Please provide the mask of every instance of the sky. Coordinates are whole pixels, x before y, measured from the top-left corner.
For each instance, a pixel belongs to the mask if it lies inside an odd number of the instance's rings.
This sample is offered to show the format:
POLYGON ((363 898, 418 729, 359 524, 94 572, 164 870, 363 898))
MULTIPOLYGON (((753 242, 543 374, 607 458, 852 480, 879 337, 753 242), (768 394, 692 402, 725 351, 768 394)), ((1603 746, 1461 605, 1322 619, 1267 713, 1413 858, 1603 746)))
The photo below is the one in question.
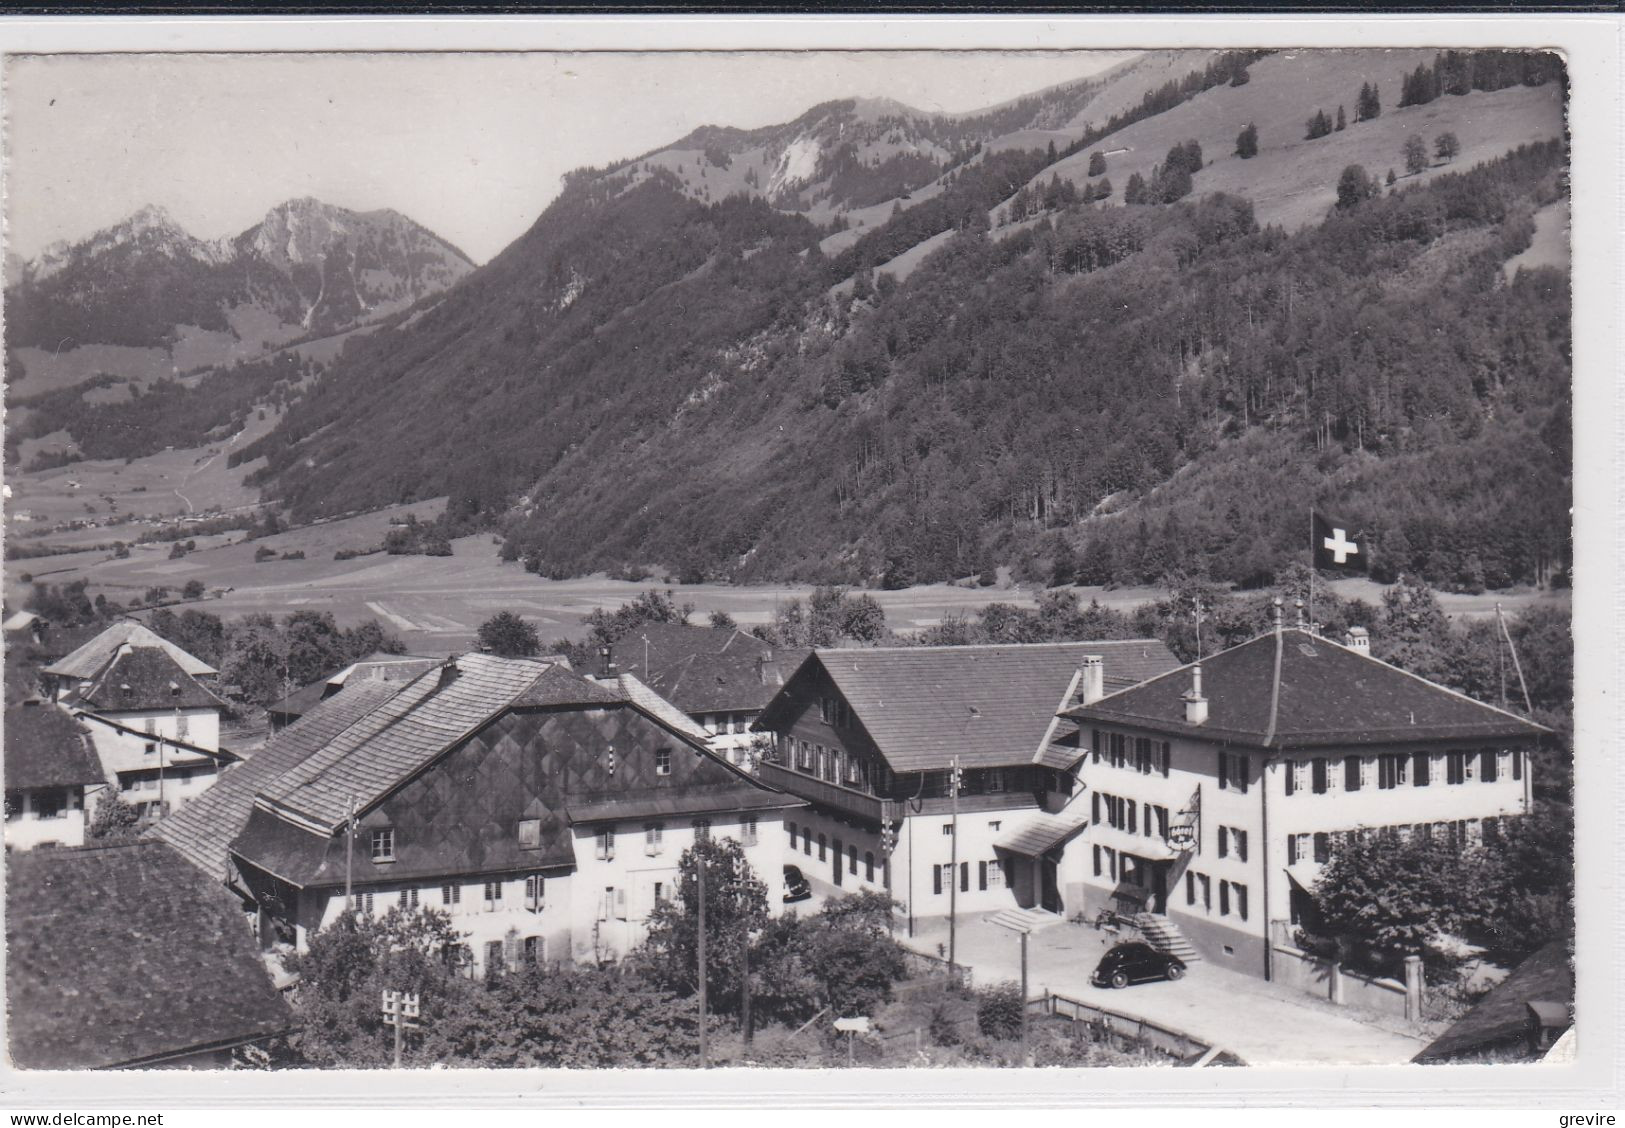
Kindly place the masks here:
POLYGON ((6 218, 9 250, 28 259, 57 239, 81 239, 150 203, 165 206, 184 229, 204 240, 239 234, 283 200, 306 196, 358 210, 388 207, 408 215, 483 263, 524 232, 557 193, 562 173, 586 165, 603 165, 663 147, 704 123, 750 128, 790 121, 817 103, 843 97, 888 96, 925 111, 962 113, 1105 69, 1130 56, 1128 52, 670 52, 666 53, 99 55, 11 56, 6 71, 6 218))

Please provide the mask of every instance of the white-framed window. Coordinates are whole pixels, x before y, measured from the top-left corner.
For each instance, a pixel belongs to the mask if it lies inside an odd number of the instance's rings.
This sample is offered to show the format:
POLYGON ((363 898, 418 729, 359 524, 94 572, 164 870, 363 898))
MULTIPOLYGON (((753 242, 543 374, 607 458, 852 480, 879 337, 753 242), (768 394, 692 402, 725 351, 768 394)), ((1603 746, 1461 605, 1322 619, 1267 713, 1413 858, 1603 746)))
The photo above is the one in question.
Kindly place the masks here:
POLYGON ((502 897, 503 889, 501 880, 484 882, 484 903, 486 911, 499 911, 502 907, 502 897))
POLYGON ((375 895, 371 892, 363 892, 356 897, 359 911, 365 915, 370 916, 374 914, 375 904, 375 895))
POLYGON ((394 834, 392 826, 372 829, 370 839, 370 854, 373 863, 386 862, 394 861, 394 834))
POLYGON ((441 886, 442 904, 449 907, 460 904, 461 894, 461 885, 456 883, 446 883, 441 886))
POLYGON ((542 911, 545 901, 545 876, 538 874, 533 874, 526 877, 525 898, 525 906, 527 910, 533 913, 542 911))
POLYGON ((524 961, 531 965, 542 965, 545 961, 545 938, 538 936, 525 937, 523 943, 524 961))
POLYGON ((419 890, 416 888, 408 888, 400 891, 400 907, 404 910, 409 910, 416 909, 419 905, 419 890))
POLYGON ((748 846, 756 845, 758 841, 758 817, 753 814, 742 815, 741 824, 741 844, 748 846))
POLYGON ((599 860, 613 860, 615 853, 615 830, 612 825, 599 827, 595 835, 595 857, 599 860))
POLYGON ((692 825, 696 842, 709 840, 711 829, 711 820, 706 817, 700 817, 693 820, 692 825))
POLYGON ((1308 789, 1311 777, 1310 762, 1306 760, 1300 760, 1291 762, 1289 783, 1291 792, 1300 792, 1308 789))
POLYGON ((989 793, 1002 793, 1005 789, 1005 776, 1003 768, 993 768, 985 770, 984 779, 985 791, 989 793))
POLYGON ((942 825, 941 831, 943 836, 951 837, 955 831, 952 823, 946 823, 942 825))
POLYGON ((671 774, 672 758, 672 748, 660 748, 655 751, 655 772, 657 776, 666 776, 671 774))
POLYGON ((645 852, 647 856, 657 856, 663 852, 663 838, 664 824, 659 822, 652 822, 645 825, 645 852))

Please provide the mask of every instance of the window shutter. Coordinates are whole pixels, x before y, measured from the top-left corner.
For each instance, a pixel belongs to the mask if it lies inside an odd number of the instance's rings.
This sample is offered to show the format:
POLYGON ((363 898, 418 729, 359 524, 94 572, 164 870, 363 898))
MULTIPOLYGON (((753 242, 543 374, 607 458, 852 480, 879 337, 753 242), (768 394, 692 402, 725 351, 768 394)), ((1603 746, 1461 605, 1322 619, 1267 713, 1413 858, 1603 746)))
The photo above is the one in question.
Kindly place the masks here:
POLYGON ((979 891, 986 891, 988 887, 988 863, 985 861, 978 861, 978 887, 979 891))
POLYGON ((943 867, 940 865, 933 865, 933 894, 938 895, 943 893, 942 871, 943 867))
POLYGON ((960 862, 960 892, 969 892, 969 881, 970 877, 969 862, 960 862))
POLYGON ((1171 769, 1171 743, 1164 740, 1161 744, 1161 773, 1164 778, 1169 778, 1171 769))
POLYGON ((1097 792, 1092 792, 1091 799, 1091 817, 1093 822, 1097 824, 1100 822, 1101 793, 1097 792))
POLYGON ((1523 776, 1523 764, 1524 754, 1521 749, 1514 749, 1511 753, 1512 777, 1515 780, 1521 780, 1523 776))
POLYGON ((1227 753, 1220 751, 1218 755, 1218 786, 1220 790, 1228 789, 1229 777, 1229 758, 1227 753))

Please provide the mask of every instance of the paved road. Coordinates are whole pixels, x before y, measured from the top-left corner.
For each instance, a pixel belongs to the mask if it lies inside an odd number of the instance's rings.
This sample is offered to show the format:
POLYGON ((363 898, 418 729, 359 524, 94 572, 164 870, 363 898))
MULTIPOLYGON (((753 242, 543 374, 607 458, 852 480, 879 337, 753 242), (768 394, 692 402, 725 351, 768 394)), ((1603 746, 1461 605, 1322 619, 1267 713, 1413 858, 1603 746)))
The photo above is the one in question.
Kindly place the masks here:
MULTIPOLYGON (((1035 932, 1029 940, 1029 991, 1034 996, 1051 991, 1185 1032, 1200 1040, 1230 1050, 1249 1064, 1373 1065, 1406 1063, 1427 1043, 1424 1034, 1408 1031, 1402 1020, 1374 1020, 1288 988, 1201 962, 1192 965, 1183 981, 1141 984, 1119 991, 1092 987, 1087 979, 1104 951, 1120 939, 1090 927, 1063 923, 1035 932)), ((1019 979, 1019 940, 1015 934, 979 918, 959 923, 955 957, 973 968, 976 984, 1019 979)), ((934 956, 946 941, 946 924, 933 922, 903 942, 934 956)))

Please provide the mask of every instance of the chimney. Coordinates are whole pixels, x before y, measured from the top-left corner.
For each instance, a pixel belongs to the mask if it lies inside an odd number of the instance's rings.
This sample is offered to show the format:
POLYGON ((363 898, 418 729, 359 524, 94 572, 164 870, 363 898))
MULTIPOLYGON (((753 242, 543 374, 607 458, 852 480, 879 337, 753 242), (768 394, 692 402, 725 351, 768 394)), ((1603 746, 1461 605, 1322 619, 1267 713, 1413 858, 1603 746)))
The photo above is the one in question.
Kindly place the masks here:
MULTIPOLYGON (((599 649, 600 671, 600 677, 611 678, 615 677, 616 665, 612 659, 612 651, 610 647, 604 646, 599 649)), ((647 677, 647 671, 643 671, 645 678, 647 677)))
POLYGON ((1366 628, 1359 626, 1349 627, 1344 644, 1349 648, 1364 653, 1369 653, 1370 647, 1370 637, 1366 628))
POLYGON ((443 689, 461 674, 455 657, 449 657, 439 670, 439 676, 437 688, 443 689))
POLYGON ((1080 705, 1092 705, 1104 697, 1103 658, 1098 655, 1087 655, 1082 658, 1077 694, 1080 705))
POLYGON ((1304 610, 1304 602, 1301 598, 1295 599, 1296 628, 1302 630, 1306 630, 1306 622, 1304 610))
POLYGON ((1186 723, 1193 725, 1203 725, 1208 718, 1208 702, 1202 691, 1202 669, 1199 663, 1192 667, 1193 680, 1191 689, 1184 694, 1186 723))

